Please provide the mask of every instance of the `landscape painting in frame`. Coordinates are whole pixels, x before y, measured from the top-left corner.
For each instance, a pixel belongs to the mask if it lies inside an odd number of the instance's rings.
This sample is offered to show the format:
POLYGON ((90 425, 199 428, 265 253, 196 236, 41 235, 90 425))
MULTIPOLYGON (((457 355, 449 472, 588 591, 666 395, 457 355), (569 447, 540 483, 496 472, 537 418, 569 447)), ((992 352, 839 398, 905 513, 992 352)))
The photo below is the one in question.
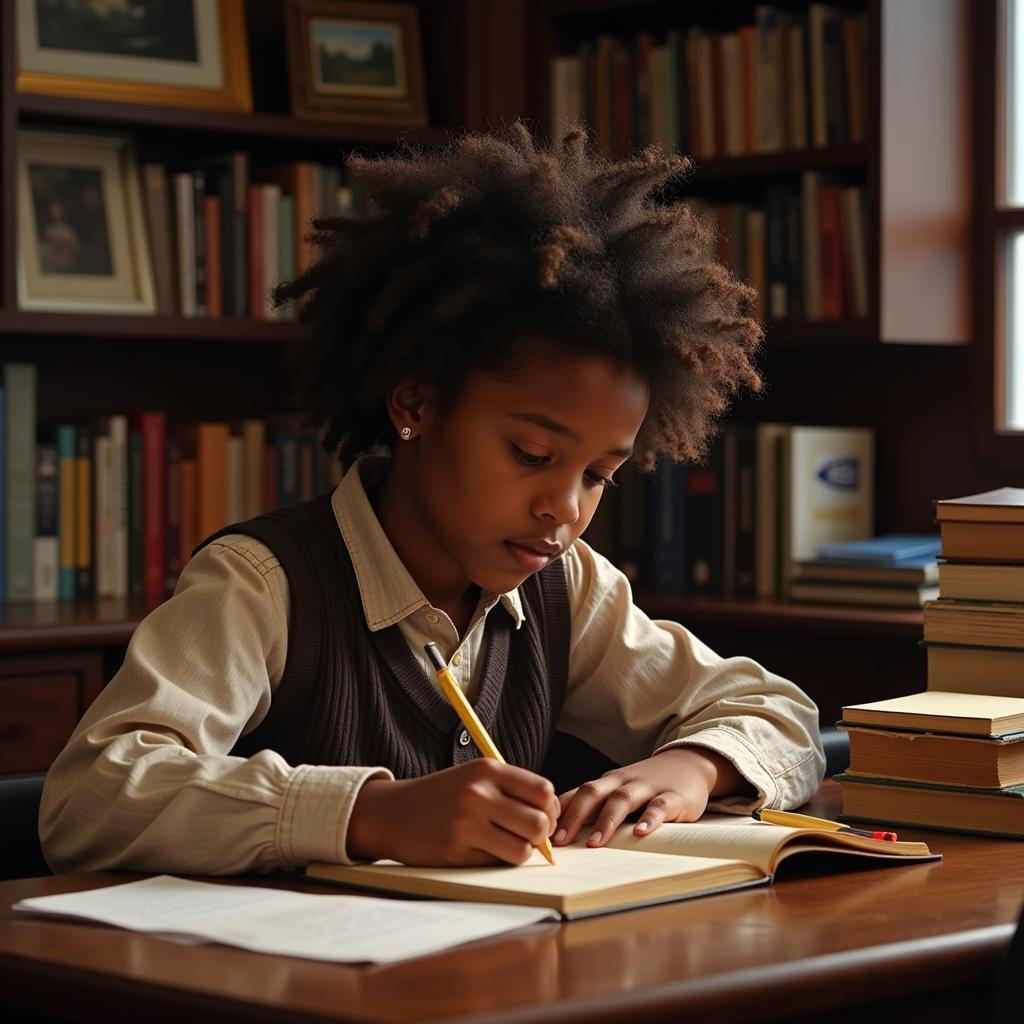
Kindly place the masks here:
POLYGON ((15 0, 18 50, 17 91, 107 100, 239 110, 251 110, 247 46, 242 0, 15 0))
POLYGON ((428 123, 417 7, 407 3, 372 3, 343 0, 289 0, 286 20, 289 54, 289 74, 293 111, 297 116, 420 128, 428 123))

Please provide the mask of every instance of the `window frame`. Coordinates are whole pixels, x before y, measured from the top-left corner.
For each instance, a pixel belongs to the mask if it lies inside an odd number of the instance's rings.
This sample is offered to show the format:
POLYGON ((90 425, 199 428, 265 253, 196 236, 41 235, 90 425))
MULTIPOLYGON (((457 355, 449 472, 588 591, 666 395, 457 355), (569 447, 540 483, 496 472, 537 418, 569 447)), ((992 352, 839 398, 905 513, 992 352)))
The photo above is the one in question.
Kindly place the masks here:
MULTIPOLYGON (((977 448, 987 468, 1002 470, 1024 468, 1024 430, 1006 430, 1000 427, 1004 414, 1005 388, 1004 366, 1008 320, 1006 276, 1009 269, 1010 234, 1024 230, 1024 205, 1008 208, 1001 202, 1006 193, 1006 121, 1007 99, 1005 87, 1006 17, 1008 0, 986 0, 975 5, 976 19, 976 184, 975 191, 977 223, 976 277, 975 410, 977 448)), ((1019 299, 1024 314, 1024 294, 1019 299)))

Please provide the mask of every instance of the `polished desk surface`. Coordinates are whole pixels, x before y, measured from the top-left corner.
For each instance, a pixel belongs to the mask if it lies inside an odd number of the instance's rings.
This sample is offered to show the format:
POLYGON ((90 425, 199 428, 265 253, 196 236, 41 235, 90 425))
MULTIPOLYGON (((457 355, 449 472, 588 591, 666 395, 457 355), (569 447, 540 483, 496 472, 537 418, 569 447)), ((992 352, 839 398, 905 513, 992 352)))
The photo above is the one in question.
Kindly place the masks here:
MULTIPOLYGON (((0 883, 0 1009, 21 1006, 69 1019, 110 1021, 136 1011, 150 1021, 228 1021, 471 1022, 682 1020, 687 1013, 704 1013, 723 1020, 863 1019, 864 1004, 887 1008, 882 1019, 917 1019, 926 1006, 929 1021, 979 1019, 999 958, 1009 942, 1024 899, 1024 843, 935 832, 901 830, 901 837, 925 839, 944 861, 872 870, 855 861, 846 872, 809 875, 799 869, 765 887, 570 922, 550 924, 388 966, 346 965, 264 955, 217 945, 182 946, 113 927, 17 917, 8 908, 17 899, 108 884, 138 877, 121 873, 80 874, 0 883)), ((840 802, 837 786, 829 781, 805 810, 834 818, 840 802)), ((239 881, 335 892, 287 876, 239 881)))

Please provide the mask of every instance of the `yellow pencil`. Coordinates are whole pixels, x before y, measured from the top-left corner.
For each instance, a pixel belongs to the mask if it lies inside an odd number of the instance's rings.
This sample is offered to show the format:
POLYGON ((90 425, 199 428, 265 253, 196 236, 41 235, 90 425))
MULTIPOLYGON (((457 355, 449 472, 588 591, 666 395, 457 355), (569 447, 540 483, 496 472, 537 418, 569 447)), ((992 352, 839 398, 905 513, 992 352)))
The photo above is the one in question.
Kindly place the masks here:
MULTIPOLYGON (((453 676, 435 642, 428 642, 425 646, 425 650, 435 669, 435 673, 443 693, 482 754, 501 763, 506 763, 453 676)), ((545 838, 537 848, 550 864, 556 864, 549 838, 545 838)))

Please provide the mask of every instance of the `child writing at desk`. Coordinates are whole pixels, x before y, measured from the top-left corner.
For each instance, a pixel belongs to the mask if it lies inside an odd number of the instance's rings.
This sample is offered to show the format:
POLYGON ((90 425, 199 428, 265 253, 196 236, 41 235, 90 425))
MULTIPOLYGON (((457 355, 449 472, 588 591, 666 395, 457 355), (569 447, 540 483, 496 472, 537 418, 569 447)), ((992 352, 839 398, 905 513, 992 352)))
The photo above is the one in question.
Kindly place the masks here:
POLYGON ((182 573, 174 596, 139 623, 122 667, 87 712, 47 776, 40 821, 45 854, 56 871, 114 868, 218 874, 378 857, 422 864, 522 863, 548 835, 556 848, 581 836, 597 847, 634 811, 638 834, 715 809, 747 813, 759 805, 792 809, 814 793, 824 772, 815 706, 797 687, 746 658, 721 658, 678 623, 652 620, 633 604, 629 582, 580 538, 619 468, 630 458, 650 470, 657 454, 697 460, 734 391, 761 386, 753 361, 762 333, 745 312, 752 293, 709 257, 709 236, 684 205, 659 205, 655 192, 689 165, 651 150, 617 163, 592 155, 582 129, 543 149, 518 122, 500 136, 468 134, 445 149, 372 161, 353 156, 348 169, 373 203, 369 218, 319 221, 319 261, 275 296, 301 303, 308 334, 295 357, 306 412, 348 469, 334 493, 227 528, 204 542, 182 573), (423 645, 435 641, 508 764, 482 758, 438 689, 423 645), (558 794, 543 773, 555 733, 582 741, 618 765, 558 794))

